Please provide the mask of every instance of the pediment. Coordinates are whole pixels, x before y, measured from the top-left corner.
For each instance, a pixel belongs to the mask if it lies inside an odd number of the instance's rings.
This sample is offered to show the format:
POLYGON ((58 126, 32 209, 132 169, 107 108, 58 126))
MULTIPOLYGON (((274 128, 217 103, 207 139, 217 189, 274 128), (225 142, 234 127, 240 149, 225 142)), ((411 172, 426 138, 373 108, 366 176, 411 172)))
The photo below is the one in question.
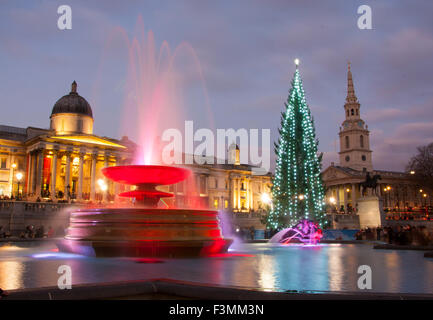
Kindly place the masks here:
POLYGON ((351 178, 354 176, 342 170, 332 166, 329 166, 322 174, 322 178, 324 181, 337 180, 347 178, 351 178))

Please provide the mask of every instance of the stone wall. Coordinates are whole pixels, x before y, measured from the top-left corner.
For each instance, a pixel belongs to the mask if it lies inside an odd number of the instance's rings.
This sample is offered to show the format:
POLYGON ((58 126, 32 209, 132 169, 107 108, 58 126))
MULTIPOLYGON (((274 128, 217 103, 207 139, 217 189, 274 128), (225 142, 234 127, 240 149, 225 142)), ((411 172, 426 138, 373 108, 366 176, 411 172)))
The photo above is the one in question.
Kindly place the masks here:
POLYGON ((66 228, 69 224, 69 213, 78 207, 70 204, 63 204, 43 202, 4 201, 0 201, 0 224, 5 230, 10 232, 12 236, 18 236, 25 231, 26 226, 32 225, 36 228, 43 225, 46 233, 50 225, 56 231, 57 235, 66 228))

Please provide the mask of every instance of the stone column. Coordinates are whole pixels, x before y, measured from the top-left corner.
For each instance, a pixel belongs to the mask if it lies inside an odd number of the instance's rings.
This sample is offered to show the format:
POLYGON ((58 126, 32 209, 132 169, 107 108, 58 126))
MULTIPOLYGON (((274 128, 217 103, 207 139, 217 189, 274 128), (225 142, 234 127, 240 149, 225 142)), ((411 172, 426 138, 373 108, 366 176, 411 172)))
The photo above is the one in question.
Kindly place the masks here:
POLYGON ((36 197, 41 197, 42 178, 43 172, 43 164, 44 154, 42 149, 40 149, 38 155, 38 161, 37 166, 38 166, 36 174, 36 184, 35 193, 36 197))
POLYGON ((337 211, 339 211, 341 207, 340 202, 340 188, 337 184, 336 189, 336 201, 337 211))
POLYGON ((253 210, 254 210, 254 202, 253 195, 254 195, 253 184, 251 180, 250 189, 250 209, 253 210))
POLYGON ((9 169, 10 167, 9 174, 9 178, 10 192, 11 192, 10 196, 14 196, 15 197, 13 189, 15 177, 16 171, 17 173, 17 168, 14 169, 12 166, 14 164, 15 160, 15 159, 14 155, 10 154, 9 157, 9 169))
POLYGON ((348 197, 347 192, 346 188, 347 189, 344 185, 343 187, 344 195, 344 212, 347 213, 348 197))
MULTIPOLYGON (((103 202, 107 203, 108 201, 108 196, 109 190, 110 192, 108 185, 108 181, 107 183, 107 189, 104 193, 103 191, 103 202)), ((108 167, 108 155, 104 155, 104 167, 108 167)))
POLYGON ((238 209, 241 210, 241 178, 238 178, 237 181, 237 188, 238 192, 237 201, 238 209))
POLYGON ((77 200, 80 201, 82 200, 83 182, 83 173, 84 159, 85 153, 81 152, 79 154, 79 175, 78 179, 77 196, 77 200))
POLYGON ((32 186, 31 193, 36 194, 36 186, 37 174, 37 170, 38 162, 37 164, 38 159, 38 155, 37 151, 34 151, 33 154, 32 175, 32 186))
POLYGON ((67 151, 65 154, 66 156, 65 175, 64 193, 67 200, 68 199, 69 201, 68 187, 69 185, 69 193, 71 190, 70 181, 71 163, 71 156, 72 152, 71 151, 67 151))
POLYGON ((90 199, 91 201, 95 201, 95 190, 96 170, 97 154, 92 154, 91 159, 92 164, 91 167, 91 186, 90 199))
POLYGON ((357 199, 356 192, 356 184, 353 183, 352 186, 352 194, 351 198, 352 202, 352 209, 355 210, 356 208, 357 199))
POLYGON ((31 193, 32 187, 32 172, 33 160, 33 156, 31 152, 27 155, 29 156, 29 160, 28 165, 26 171, 26 192, 27 194, 31 193))
POLYGON ((247 209, 251 210, 250 205, 250 198, 249 193, 250 195, 249 185, 249 181, 247 177, 245 184, 246 184, 246 205, 247 209))
POLYGON ((237 199, 236 184, 236 180, 233 176, 231 183, 232 181, 232 185, 231 189, 232 189, 231 195, 232 193, 232 197, 231 201, 233 206, 233 209, 236 209, 237 205, 237 199))
POLYGON ((56 187, 57 169, 57 157, 58 151, 54 149, 53 154, 51 170, 51 189, 50 191, 52 200, 55 201, 56 197, 56 187))
MULTIPOLYGON (((116 203, 118 200, 118 195, 120 191, 119 190, 119 183, 115 182, 113 182, 114 186, 114 190, 115 200, 116 203)), ((117 156, 115 158, 115 166, 120 165, 120 158, 121 157, 117 156)), ((183 183, 182 181, 181 183, 183 183)))

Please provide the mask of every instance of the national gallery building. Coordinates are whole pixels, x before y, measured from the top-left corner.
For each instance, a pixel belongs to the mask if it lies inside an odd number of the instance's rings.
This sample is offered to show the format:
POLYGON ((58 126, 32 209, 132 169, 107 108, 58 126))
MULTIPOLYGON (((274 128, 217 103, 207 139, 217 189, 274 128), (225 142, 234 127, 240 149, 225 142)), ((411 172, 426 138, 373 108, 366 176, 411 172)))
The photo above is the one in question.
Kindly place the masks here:
MULTIPOLYGON (((378 182, 375 193, 383 198, 383 206, 390 211, 406 211, 432 205, 432 197, 431 190, 425 190, 413 179, 411 173, 380 170, 374 170, 372 162, 372 152, 370 148, 368 127, 361 118, 360 109, 360 104, 355 94, 350 64, 348 70, 348 85, 346 101, 344 105, 345 119, 339 132, 340 144, 339 165, 332 164, 321 173, 326 187, 326 196, 328 204, 337 211, 343 213, 349 213, 356 212, 357 201, 362 195, 362 183, 366 180, 367 172, 372 176, 378 175, 382 178, 378 182)), ((370 195, 373 190, 369 189, 370 195)))
MULTIPOLYGON (((98 202, 108 203, 114 201, 116 195, 126 187, 107 181, 100 170, 108 166, 132 164, 137 145, 124 136, 121 140, 98 136, 93 133, 94 120, 91 107, 87 101, 78 94, 75 80, 72 84, 70 93, 60 98, 52 109, 49 129, 36 128, 32 127, 22 128, 0 125, 0 198, 6 199, 15 198, 31 201, 98 202)), ((265 205, 261 200, 264 193, 270 194, 271 174, 256 176, 252 174, 252 167, 239 163, 239 148, 232 146, 228 156, 233 158, 232 164, 212 165, 194 165, 190 167, 195 174, 193 183, 197 201, 203 206, 239 213, 263 212, 265 205)), ((190 195, 193 189, 188 189, 192 182, 188 180, 171 187, 171 191, 176 195, 175 200, 179 206, 185 205, 187 200, 186 194, 190 195)))

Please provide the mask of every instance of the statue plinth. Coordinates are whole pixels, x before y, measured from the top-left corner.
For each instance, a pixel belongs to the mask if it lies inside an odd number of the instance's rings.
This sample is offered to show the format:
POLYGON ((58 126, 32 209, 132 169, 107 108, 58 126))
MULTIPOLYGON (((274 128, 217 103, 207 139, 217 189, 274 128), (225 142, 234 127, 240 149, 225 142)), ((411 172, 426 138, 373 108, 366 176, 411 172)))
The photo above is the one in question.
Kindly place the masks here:
POLYGON ((358 206, 357 213, 359 217, 360 227, 362 229, 367 227, 374 228, 379 226, 383 226, 385 220, 385 216, 383 208, 383 202, 382 198, 375 195, 370 196, 364 196, 357 200, 358 206))

